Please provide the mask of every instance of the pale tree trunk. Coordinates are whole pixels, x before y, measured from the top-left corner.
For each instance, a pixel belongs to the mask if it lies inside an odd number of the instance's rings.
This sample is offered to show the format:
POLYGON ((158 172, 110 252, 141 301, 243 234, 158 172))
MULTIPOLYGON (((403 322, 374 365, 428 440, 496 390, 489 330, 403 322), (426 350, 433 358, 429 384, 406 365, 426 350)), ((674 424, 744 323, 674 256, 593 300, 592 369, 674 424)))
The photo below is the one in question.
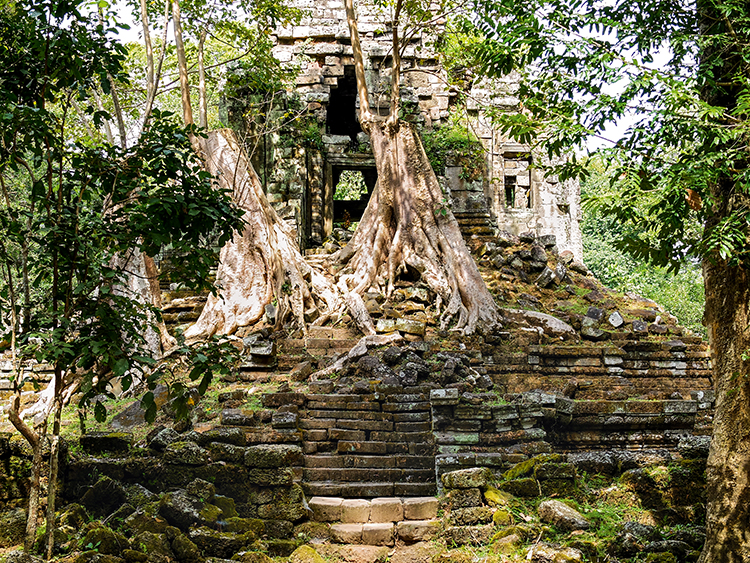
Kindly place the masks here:
POLYGON ((222 248, 217 275, 218 296, 210 295, 198 321, 185 332, 186 340, 192 341, 218 334, 232 334, 240 327, 254 324, 263 318, 266 306, 276 301, 278 325, 290 314, 304 327, 306 312, 317 310, 319 324, 340 311, 345 305, 329 280, 306 263, 299 252, 294 231, 278 215, 267 201, 259 179, 231 130, 223 129, 211 132, 206 140, 206 170, 217 176, 221 188, 232 190, 234 203, 244 210, 245 227, 242 233, 238 233, 222 248))
POLYGON ((204 58, 204 47, 207 34, 207 30, 204 29, 201 33, 198 46, 198 50, 199 98, 199 126, 204 129, 208 127, 207 106, 207 95, 206 78, 204 58))
MULTIPOLYGON (((144 255, 139 249, 135 248, 126 252, 117 254, 110 265, 114 269, 125 273, 127 277, 127 284, 118 284, 113 290, 118 293, 145 305, 150 305, 156 308, 161 308, 161 294, 156 266, 152 258, 144 255)), ((163 321, 158 321, 150 311, 147 315, 148 319, 148 324, 143 334, 146 349, 153 358, 160 358, 163 351, 168 350, 176 345, 176 340, 169 334, 163 321)))
MULTIPOLYGON (((153 82, 153 87, 148 94, 146 106, 143 117, 142 131, 146 129, 152 112, 153 106, 159 86, 162 72, 162 68, 167 46, 166 47, 168 33, 170 0, 166 0, 165 5, 165 11, 163 19, 164 23, 160 55, 153 82)), ((144 9, 142 1, 142 10, 144 9)))
MULTIPOLYGON (((104 120, 103 125, 105 133, 107 140, 110 145, 114 145, 115 141, 109 121, 110 120, 104 120)), ((92 94, 97 104, 99 111, 105 111, 105 109, 101 98, 96 90, 97 89, 93 89, 92 94)))
POLYGON ((177 53, 181 96, 184 125, 190 125, 194 123, 189 86, 189 81, 185 49, 183 38, 181 22, 181 16, 179 0, 172 0, 172 11, 176 52, 177 53))
POLYGON ((147 0, 140 0, 140 11, 144 45, 146 54, 147 64, 147 95, 150 100, 156 89, 155 79, 153 47, 150 35, 150 25, 148 13, 147 0))
MULTIPOLYGON (((391 112, 387 120, 379 120, 370 112, 363 58, 352 0, 345 0, 354 56, 360 107, 360 121, 364 130, 370 135, 378 174, 378 182, 355 235, 347 246, 333 258, 347 266, 342 270, 340 286, 359 296, 371 287, 383 289, 390 296, 397 277, 410 269, 418 273, 437 296, 441 328, 446 329, 455 321, 454 329, 470 335, 479 327, 490 330, 499 324, 501 316, 464 241, 455 217, 444 205, 444 196, 414 127, 398 118, 400 58, 399 32, 394 24, 391 112)), ((395 19, 400 17, 401 1, 396 6, 395 19)))

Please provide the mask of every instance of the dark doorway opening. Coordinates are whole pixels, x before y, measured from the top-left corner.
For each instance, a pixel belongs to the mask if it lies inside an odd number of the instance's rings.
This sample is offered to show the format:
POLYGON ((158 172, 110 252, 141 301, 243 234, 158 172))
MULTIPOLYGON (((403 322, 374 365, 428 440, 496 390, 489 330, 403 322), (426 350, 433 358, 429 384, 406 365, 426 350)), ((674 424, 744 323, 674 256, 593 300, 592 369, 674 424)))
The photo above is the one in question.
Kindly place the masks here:
POLYGON ((331 89, 327 111, 327 130, 330 135, 345 135, 350 137, 354 143, 358 135, 362 130, 357 119, 356 105, 357 93, 355 70, 353 65, 346 65, 344 69, 344 75, 338 78, 337 87, 331 89))

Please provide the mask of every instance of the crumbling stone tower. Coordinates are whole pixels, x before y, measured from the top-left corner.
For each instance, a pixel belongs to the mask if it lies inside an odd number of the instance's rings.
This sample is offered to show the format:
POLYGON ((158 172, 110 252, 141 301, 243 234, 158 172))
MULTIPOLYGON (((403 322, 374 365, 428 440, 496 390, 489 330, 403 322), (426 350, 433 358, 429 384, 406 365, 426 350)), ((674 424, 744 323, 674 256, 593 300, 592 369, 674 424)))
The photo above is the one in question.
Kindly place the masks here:
MULTIPOLYGON (((358 103, 352 53, 343 0, 295 0, 305 14, 299 25, 276 29, 273 53, 283 63, 299 70, 289 96, 312 117, 312 128, 288 134, 295 143, 274 132, 266 139, 253 161, 263 180, 270 200, 287 219, 296 221, 302 248, 318 245, 332 232, 333 224, 345 218, 355 221, 361 216, 377 179, 374 160, 357 120, 358 103), (333 196, 343 171, 360 171, 368 191, 357 201, 336 201, 333 196), (310 142, 317 126, 320 135, 310 142)), ((527 231, 556 235, 560 251, 568 249, 581 258, 580 211, 579 190, 576 182, 561 182, 536 168, 542 157, 526 145, 518 144, 494 129, 485 109, 490 107, 513 111, 517 104, 514 78, 473 85, 465 109, 486 154, 486 172, 476 182, 462 178, 462 167, 448 156, 443 184, 450 197, 451 207, 466 234, 489 235, 497 228, 518 234, 527 231)), ((412 118, 428 129, 446 124, 451 108, 460 102, 456 90, 450 87, 436 49, 441 27, 422 33, 413 38, 403 57, 402 97, 405 108, 414 111, 412 118)), ((387 88, 391 73, 390 30, 383 17, 369 0, 361 0, 357 8, 372 108, 386 114, 388 106, 387 88)), ((274 118, 289 114, 288 108, 282 108, 274 118)))

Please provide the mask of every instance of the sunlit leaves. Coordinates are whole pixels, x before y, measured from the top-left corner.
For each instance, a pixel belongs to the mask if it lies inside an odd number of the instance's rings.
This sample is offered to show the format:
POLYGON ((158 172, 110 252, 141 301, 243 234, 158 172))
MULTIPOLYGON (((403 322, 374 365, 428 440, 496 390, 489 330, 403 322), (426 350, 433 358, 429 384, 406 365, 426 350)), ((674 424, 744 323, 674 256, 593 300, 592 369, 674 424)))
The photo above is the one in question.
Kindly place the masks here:
MULTIPOLYGON (((484 44, 484 70, 492 76, 514 71, 521 81, 516 95, 522 118, 509 112, 496 112, 494 117, 504 131, 523 142, 543 144, 549 157, 571 157, 570 148, 581 145, 592 135, 601 135, 609 124, 625 118, 632 124, 623 137, 607 151, 615 168, 618 194, 613 203, 599 207, 648 236, 624 237, 620 244, 639 258, 675 269, 690 253, 711 256, 747 265, 747 232, 744 206, 728 202, 749 191, 747 158, 750 135, 750 53, 746 47, 750 39, 750 10, 746 2, 711 0, 696 5, 678 0, 666 2, 601 2, 597 0, 533 0, 520 5, 504 0, 478 2, 481 30, 488 36, 484 44), (690 225, 707 220, 709 227, 701 237, 690 225), (687 204, 687 189, 705 204, 695 207, 687 204)), ((561 178, 584 170, 568 162, 561 171, 561 178)))

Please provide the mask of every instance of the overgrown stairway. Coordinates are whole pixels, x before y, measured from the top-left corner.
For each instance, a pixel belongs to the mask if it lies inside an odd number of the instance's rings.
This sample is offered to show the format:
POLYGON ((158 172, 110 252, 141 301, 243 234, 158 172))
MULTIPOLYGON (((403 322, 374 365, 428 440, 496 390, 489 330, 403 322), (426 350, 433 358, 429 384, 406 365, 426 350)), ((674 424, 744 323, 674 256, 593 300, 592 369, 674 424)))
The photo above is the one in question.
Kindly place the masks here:
POLYGON ((308 395, 306 409, 300 413, 300 426, 303 431, 305 454, 305 467, 303 473, 303 485, 308 496, 332 496, 348 498, 361 498, 434 495, 436 491, 434 467, 435 443, 431 430, 429 390, 421 389, 414 393, 322 394, 308 395))
POLYGON ((472 238, 476 237, 484 241, 488 241, 494 239, 496 232, 490 214, 485 210, 480 211, 475 211, 453 212, 456 218, 462 233, 467 242, 472 238))

